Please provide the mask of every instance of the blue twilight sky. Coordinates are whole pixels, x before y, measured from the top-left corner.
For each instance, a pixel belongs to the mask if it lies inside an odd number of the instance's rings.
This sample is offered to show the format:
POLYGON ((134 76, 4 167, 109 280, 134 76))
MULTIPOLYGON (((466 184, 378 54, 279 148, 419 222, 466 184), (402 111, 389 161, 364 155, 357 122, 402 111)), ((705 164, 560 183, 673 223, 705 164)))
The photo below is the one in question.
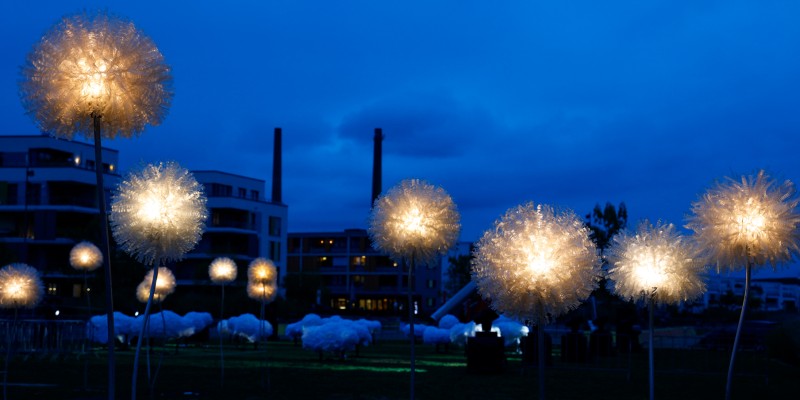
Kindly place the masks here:
POLYGON ((138 138, 104 142, 120 151, 123 171, 141 163, 173 159, 190 169, 213 169, 264 179, 270 192, 273 126, 284 129, 284 202, 290 206, 290 232, 366 227, 371 189, 373 127, 384 128, 384 189, 412 176, 440 185, 452 195, 462 214, 462 240, 476 240, 505 210, 526 200, 566 207, 584 216, 597 204, 626 202, 633 227, 639 218, 660 219, 683 225, 691 203, 717 179, 766 169, 777 178, 800 181, 800 1, 502 1, 437 0, 433 1, 159 1, 43 1, 31 6, 16 0, 0 4, 0 134, 34 134, 39 131, 23 110, 18 95, 19 67, 40 36, 64 15, 101 8, 130 19, 155 41, 173 69, 175 98, 164 124, 150 128, 138 138))

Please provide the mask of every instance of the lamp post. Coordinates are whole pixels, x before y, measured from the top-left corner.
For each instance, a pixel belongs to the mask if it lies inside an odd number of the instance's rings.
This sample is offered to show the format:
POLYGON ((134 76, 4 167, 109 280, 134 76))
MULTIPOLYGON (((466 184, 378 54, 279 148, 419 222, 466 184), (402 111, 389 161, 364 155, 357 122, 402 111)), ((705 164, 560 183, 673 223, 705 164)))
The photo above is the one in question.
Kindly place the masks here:
MULTIPOLYGON (((91 294, 88 285, 88 272, 93 271, 103 265, 103 258, 102 251, 96 246, 90 242, 86 241, 82 241, 75 245, 70 251, 69 260, 71 266, 75 269, 83 272, 83 279, 84 287, 83 291, 87 301, 87 318, 92 318, 92 313, 91 294)), ((84 388, 88 388, 88 356, 84 361, 84 388)), ((90 350, 94 337, 87 337, 86 346, 90 350)), ((92 336, 94 333, 94 329, 92 329, 92 336)))
POLYGON ((589 296, 597 284, 600 269, 595 247, 589 236, 589 232, 574 212, 567 210, 558 213, 551 207, 530 202, 510 209, 486 231, 476 245, 472 265, 472 277, 482 297, 488 301, 494 310, 511 318, 531 321, 537 324, 539 383, 539 398, 543 399, 545 395, 544 374, 544 326, 554 318, 576 307, 589 296))
POLYGON ((74 246, 70 251, 69 260, 71 266, 75 269, 83 272, 84 284, 84 291, 87 298, 88 315, 91 317, 92 312, 91 299, 87 276, 88 272, 91 272, 103 265, 103 255, 100 249, 89 241, 82 241, 74 246))
MULTIPOLYGON (((85 13, 64 18, 45 33, 29 54, 22 70, 23 78, 20 85, 23 107, 36 121, 42 130, 58 137, 72 138, 78 132, 94 140, 96 185, 101 235, 104 253, 105 295, 109 339, 113 337, 114 322, 108 219, 104 189, 101 138, 137 136, 148 125, 158 125, 165 116, 172 97, 170 70, 154 43, 130 22, 104 13, 85 13)), ((115 379, 114 346, 110 344, 108 348, 108 399, 115 399, 115 379)))
MULTIPOLYGON (((179 260, 197 244, 204 229, 207 216, 206 201, 202 188, 189 171, 172 162, 146 165, 141 171, 131 174, 119 186, 114 196, 111 213, 111 225, 115 239, 122 249, 139 261, 148 266, 156 267, 170 261, 179 260)), ((159 268, 154 268, 147 304, 144 316, 146 322, 149 316, 150 309, 157 287, 159 268)), ((137 344, 134 360, 132 386, 132 400, 136 400, 136 388, 139 356, 141 345, 141 339, 137 344)), ((143 337, 146 324, 143 324, 139 338, 143 337)))
MULTIPOLYGON (((217 257, 209 266, 209 276, 212 282, 221 286, 221 292, 220 321, 224 320, 224 304, 225 292, 224 288, 226 284, 233 282, 236 278, 238 273, 236 263, 231 259, 227 257, 217 257)), ((219 330, 220 360, 221 371, 220 380, 220 386, 224 388, 224 362, 223 341, 222 332, 219 330)))
POLYGON ((3 398, 7 400, 7 385, 9 370, 9 363, 15 335, 18 312, 18 308, 33 308, 40 302, 43 296, 43 285, 38 272, 36 269, 26 264, 18 263, 7 265, 0 270, 0 308, 14 308, 14 318, 12 323, 6 326, 7 350, 5 361, 3 384, 3 398))
POLYGON ((700 275, 704 267, 695 243, 686 240, 675 231, 674 225, 658 223, 654 226, 646 220, 640 223, 634 235, 623 232, 615 236, 612 244, 606 256, 610 264, 609 275, 614 284, 613 289, 615 293, 626 299, 643 299, 647 302, 649 326, 648 344, 649 370, 649 398, 654 400, 654 342, 653 308, 655 303, 664 304, 678 303, 696 298, 705 291, 705 285, 700 275))
POLYGON ((390 189, 375 201, 370 218, 368 231, 374 246, 399 262, 410 260, 408 275, 408 313, 410 333, 410 398, 413 399, 415 394, 415 345, 413 293, 415 264, 436 262, 436 257, 445 253, 457 241, 460 231, 460 216, 452 199, 443 189, 417 179, 406 179, 390 189))
MULTIPOLYGON (((260 257, 251 261, 248 267, 248 276, 247 293, 249 297, 260 303, 260 312, 257 343, 261 341, 264 335, 264 328, 265 308, 266 304, 272 302, 275 298, 277 294, 277 270, 273 261, 260 257)), ((269 387, 269 377, 267 372, 266 384, 264 380, 264 374, 262 374, 262 387, 269 387)), ((265 339, 264 347, 266 355, 266 341, 265 339)), ((268 372, 265 365, 264 370, 268 372)))
POLYGON ((790 260, 800 252, 800 216, 797 212, 798 201, 794 184, 787 180, 780 184, 770 178, 762 169, 756 175, 742 176, 740 181, 729 178, 710 189, 697 201, 692 204, 692 214, 686 227, 694 231, 696 240, 712 262, 716 262, 718 271, 722 268, 732 271, 745 269, 745 288, 741 312, 735 335, 726 384, 726 399, 730 399, 735 359, 748 302, 752 270, 754 266, 776 265, 790 260))

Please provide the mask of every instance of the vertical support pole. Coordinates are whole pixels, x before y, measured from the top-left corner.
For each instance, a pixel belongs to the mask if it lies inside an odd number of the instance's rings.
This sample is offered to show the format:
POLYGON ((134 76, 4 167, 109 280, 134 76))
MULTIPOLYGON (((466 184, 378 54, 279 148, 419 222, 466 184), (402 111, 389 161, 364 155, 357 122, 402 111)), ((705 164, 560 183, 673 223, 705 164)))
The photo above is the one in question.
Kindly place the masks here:
POLYGON ((414 308, 412 292, 413 292, 413 272, 415 265, 415 256, 412 251, 410 266, 409 264, 408 279, 408 307, 409 323, 410 345, 410 399, 413 400, 415 396, 415 342, 414 319, 414 308))
POLYGON ((144 314, 144 321, 137 341, 137 345, 134 360, 131 393, 131 400, 137 400, 136 394, 137 386, 138 371, 139 357, 141 348, 141 344, 144 338, 147 327, 153 298, 155 292, 158 273, 158 257, 155 257, 156 263, 154 263, 154 272, 149 295, 144 314))
POLYGON ((649 367, 649 399, 654 400, 654 314, 654 300, 655 290, 648 299, 648 314, 649 326, 648 345, 649 367))
POLYGON ((540 314, 540 319, 537 325, 537 336, 538 366, 539 394, 539 399, 541 400, 545 399, 545 337, 544 324, 546 317, 543 306, 539 305, 541 309, 540 314))
POLYGON ((738 323, 733 346, 727 377, 725 399, 730 400, 735 360, 741 334, 742 328, 748 302, 752 266, 749 260, 749 254, 748 257, 748 261, 746 267, 746 273, 745 275, 746 279, 742 307, 738 323))
POLYGON ((93 120, 95 155, 95 166, 98 203, 98 208, 100 220, 101 239, 103 243, 100 247, 103 253, 103 264, 105 276, 105 296, 107 320, 108 375, 108 399, 113 400, 116 398, 115 393, 115 345, 113 304, 112 281, 110 258, 110 242, 107 210, 104 189, 104 185, 101 140, 101 116, 94 113, 92 115, 93 120))

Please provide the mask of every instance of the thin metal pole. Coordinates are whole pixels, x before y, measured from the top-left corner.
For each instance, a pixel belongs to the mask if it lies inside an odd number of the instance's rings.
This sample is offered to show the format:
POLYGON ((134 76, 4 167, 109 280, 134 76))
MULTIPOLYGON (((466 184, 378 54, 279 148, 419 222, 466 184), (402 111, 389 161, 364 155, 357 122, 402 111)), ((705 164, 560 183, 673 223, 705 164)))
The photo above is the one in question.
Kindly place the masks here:
POLYGON ((410 266, 409 264, 408 279, 408 308, 409 322, 410 344, 410 399, 413 400, 415 396, 415 342, 414 319, 414 310, 412 294, 413 276, 413 272, 415 265, 415 255, 412 251, 410 266))
POLYGON ((745 288, 742 306, 734 341, 727 377, 725 399, 730 400, 731 396, 731 390, 735 360, 743 324, 747 307, 749 294, 751 275, 751 269, 752 265, 749 261, 749 255, 746 267, 746 276, 745 288))
POLYGON ((107 321, 107 327, 108 371, 108 399, 113 400, 116 398, 115 393, 115 351, 114 330, 115 332, 114 320, 111 267, 110 260, 110 241, 108 227, 108 217, 104 189, 103 168, 101 142, 101 116, 93 113, 92 113, 94 133, 96 182, 97 186, 98 208, 100 220, 101 237, 104 243, 100 247, 103 253, 103 263, 105 275, 105 294, 107 321))
MULTIPOLYGON (((220 379, 221 377, 220 383, 220 387, 224 389, 224 360, 223 339, 221 330, 219 328, 220 325, 218 323, 218 330, 220 349, 220 358, 221 372, 220 379)), ((222 293, 221 291, 221 297, 220 318, 219 317, 220 324, 224 317, 224 300, 225 296, 224 285, 223 283, 221 286, 222 293)))
POLYGON ((649 364, 649 399, 652 400, 654 399, 654 314, 654 303, 653 295, 649 296, 648 302, 649 324, 648 346, 649 364))
POLYGON ((15 303, 14 314, 14 318, 12 323, 10 326, 10 334, 9 331, 9 324, 6 325, 7 351, 6 355, 4 372, 3 385, 3 399, 6 400, 7 398, 7 392, 9 368, 9 362, 11 357, 12 351, 13 343, 15 339, 17 318, 18 316, 18 309, 15 303))
POLYGON ((542 310, 540 315, 540 319, 537 325, 537 333, 538 369, 539 391, 539 399, 541 400, 545 399, 545 342, 544 338, 545 334, 544 329, 544 321, 546 317, 542 306, 542 310))
POLYGON ((132 400, 136 400, 136 396, 138 372, 139 358, 141 348, 141 344, 147 328, 150 310, 156 286, 158 271, 157 263, 155 263, 154 272, 149 295, 144 314, 144 319, 138 340, 137 341, 137 346, 135 354, 133 369, 132 385, 131 390, 132 400))

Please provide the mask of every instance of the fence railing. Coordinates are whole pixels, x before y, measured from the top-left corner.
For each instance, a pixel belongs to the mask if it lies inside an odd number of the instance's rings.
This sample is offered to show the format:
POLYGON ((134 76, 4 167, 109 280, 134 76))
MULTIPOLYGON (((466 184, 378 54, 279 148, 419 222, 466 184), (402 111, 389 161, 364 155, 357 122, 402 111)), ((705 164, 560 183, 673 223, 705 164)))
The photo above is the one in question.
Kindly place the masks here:
POLYGON ((50 352, 83 352, 86 348, 86 322, 78 320, 0 320, 0 348, 5 353, 10 343, 12 351, 19 353, 50 352))

